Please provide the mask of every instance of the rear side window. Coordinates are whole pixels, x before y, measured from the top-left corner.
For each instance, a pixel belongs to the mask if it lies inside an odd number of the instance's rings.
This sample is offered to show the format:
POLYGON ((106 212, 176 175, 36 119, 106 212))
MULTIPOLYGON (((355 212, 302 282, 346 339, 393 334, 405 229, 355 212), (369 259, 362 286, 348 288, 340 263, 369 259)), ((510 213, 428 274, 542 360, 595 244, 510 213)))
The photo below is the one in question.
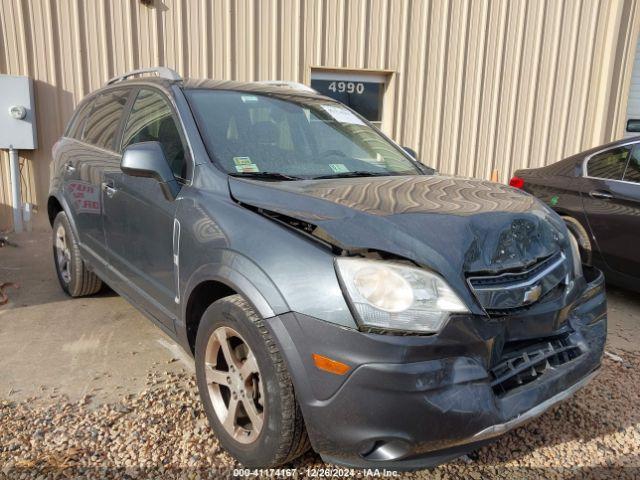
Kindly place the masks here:
POLYGON ((630 149, 626 147, 619 147, 593 156, 587 163, 587 175, 590 177, 615 180, 622 180, 630 154, 630 149))
POLYGON ((122 143, 123 149, 132 144, 150 141, 158 141, 161 145, 167 160, 176 178, 185 180, 187 176, 187 163, 185 157, 185 150, 181 135, 169 103, 162 94, 153 90, 141 89, 134 102, 124 132, 122 143))
POLYGON ((93 103, 93 99, 92 99, 82 105, 78 111, 72 119, 67 129, 65 136, 76 139, 80 140, 81 139, 85 122, 91 110, 93 103))
POLYGON ((98 147, 110 150, 115 150, 114 142, 130 92, 127 88, 120 90, 115 90, 99 94, 94 101, 92 110, 85 124, 83 133, 82 140, 98 147))
POLYGON ((633 150, 632 154, 629 160, 623 179, 629 182, 640 183, 640 146, 636 146, 633 150))

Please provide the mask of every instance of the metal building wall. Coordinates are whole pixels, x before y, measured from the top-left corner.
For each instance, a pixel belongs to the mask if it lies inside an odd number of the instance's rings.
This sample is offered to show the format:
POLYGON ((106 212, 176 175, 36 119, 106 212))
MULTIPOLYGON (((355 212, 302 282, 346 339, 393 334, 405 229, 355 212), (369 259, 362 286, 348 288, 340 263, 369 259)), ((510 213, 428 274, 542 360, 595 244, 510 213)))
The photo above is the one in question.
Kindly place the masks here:
MULTIPOLYGON (((517 168, 552 163, 567 155, 621 136, 636 39, 640 25, 639 0, 161 0, 148 7, 135 0, 0 0, 0 73, 27 75, 35 78, 39 151, 23 154, 23 198, 45 209, 49 173, 50 147, 62 131, 77 102, 111 76, 135 68, 160 64, 170 66, 184 76, 247 80, 282 79, 310 82, 310 67, 334 67, 393 71, 385 112, 385 126, 398 142, 415 148, 424 162, 444 172, 486 178, 497 168, 502 182, 517 168)), ((5 153, 0 154, 0 230, 9 226, 8 159, 5 153)))

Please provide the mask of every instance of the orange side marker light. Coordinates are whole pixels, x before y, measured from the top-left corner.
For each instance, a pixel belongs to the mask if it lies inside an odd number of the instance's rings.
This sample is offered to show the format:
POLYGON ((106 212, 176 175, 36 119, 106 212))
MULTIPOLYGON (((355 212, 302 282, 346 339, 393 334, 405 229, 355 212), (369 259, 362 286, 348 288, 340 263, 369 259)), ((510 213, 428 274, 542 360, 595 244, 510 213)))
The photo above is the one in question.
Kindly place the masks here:
POLYGON ((314 353, 313 352, 312 356, 315 366, 319 369, 333 374, 340 375, 344 375, 350 370, 349 366, 343 363, 318 354, 314 353))

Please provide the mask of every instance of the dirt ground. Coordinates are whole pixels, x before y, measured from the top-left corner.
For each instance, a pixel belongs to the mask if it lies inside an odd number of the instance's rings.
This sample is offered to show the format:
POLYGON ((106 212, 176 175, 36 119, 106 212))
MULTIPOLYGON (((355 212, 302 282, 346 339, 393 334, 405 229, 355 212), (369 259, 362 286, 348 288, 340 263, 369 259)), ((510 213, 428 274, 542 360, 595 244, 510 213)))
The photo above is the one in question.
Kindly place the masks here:
MULTIPOLYGON (((196 395, 191 360, 179 347, 124 300, 109 291, 94 297, 71 300, 58 287, 51 256, 48 229, 10 237, 19 247, 0 247, 0 284, 13 281, 18 287, 4 287, 10 302, 0 308, 0 478, 37 474, 43 478, 88 476, 101 477, 147 477, 214 478, 231 475, 238 465, 220 449, 205 420, 196 395)), ((609 340, 602 374, 590 385, 567 402, 534 421, 502 437, 497 443, 435 470, 407 474, 417 478, 509 478, 640 477, 640 295, 609 286, 609 340)), ((317 455, 310 453, 292 465, 298 477, 314 476, 313 468, 326 467, 317 455)), ((367 472, 354 472, 359 477, 367 472)))

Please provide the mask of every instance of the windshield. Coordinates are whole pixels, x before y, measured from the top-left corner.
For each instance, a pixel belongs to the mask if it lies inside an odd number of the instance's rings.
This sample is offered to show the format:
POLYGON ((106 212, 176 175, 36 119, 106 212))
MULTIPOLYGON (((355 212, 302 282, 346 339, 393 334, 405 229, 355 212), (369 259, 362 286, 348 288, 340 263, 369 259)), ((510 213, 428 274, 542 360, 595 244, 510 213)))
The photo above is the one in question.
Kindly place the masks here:
POLYGON ((304 178, 325 178, 345 176, 405 175, 421 174, 419 167, 400 150, 343 105, 327 99, 294 97, 278 98, 259 94, 234 91, 195 89, 186 92, 189 101, 209 153, 222 168, 232 175, 289 180, 304 178))

